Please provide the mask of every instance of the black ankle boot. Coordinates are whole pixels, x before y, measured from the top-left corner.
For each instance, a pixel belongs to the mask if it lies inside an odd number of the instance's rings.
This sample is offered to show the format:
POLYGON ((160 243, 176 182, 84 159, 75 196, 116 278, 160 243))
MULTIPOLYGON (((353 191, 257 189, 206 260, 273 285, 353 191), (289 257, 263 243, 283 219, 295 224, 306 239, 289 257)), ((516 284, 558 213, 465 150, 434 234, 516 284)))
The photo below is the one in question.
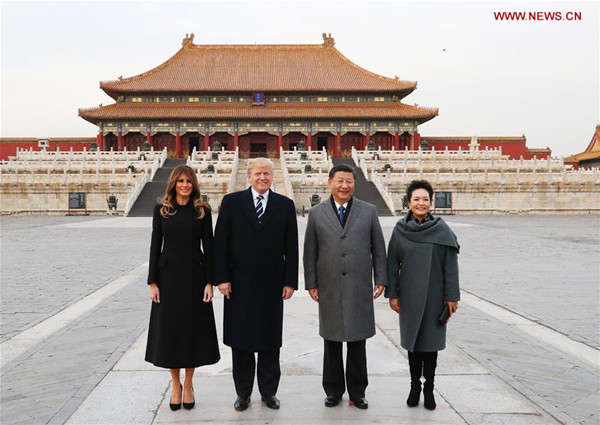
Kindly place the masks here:
POLYGON ((406 402, 409 407, 414 407, 418 405, 419 404, 421 389, 421 385, 420 381, 415 384, 416 383, 411 383, 411 389, 408 397, 406 402))
POLYGON ((436 405, 435 398, 433 392, 433 384, 429 385, 427 381, 423 387, 424 403, 424 407, 429 410, 434 410, 436 409, 436 405))
POLYGON ((409 407, 414 407, 418 405, 420 397, 421 389, 421 383, 420 379, 422 375, 423 362, 419 353, 415 353, 408 351, 409 364, 409 368, 411 377, 411 389, 408 398, 406 402, 409 407))
POLYGON ((424 407, 429 410, 434 410, 436 406, 435 398, 433 393, 434 385, 435 372, 437 364, 437 352, 430 352, 424 353, 423 360, 423 374, 425 378, 425 382, 423 386, 424 403, 424 407))

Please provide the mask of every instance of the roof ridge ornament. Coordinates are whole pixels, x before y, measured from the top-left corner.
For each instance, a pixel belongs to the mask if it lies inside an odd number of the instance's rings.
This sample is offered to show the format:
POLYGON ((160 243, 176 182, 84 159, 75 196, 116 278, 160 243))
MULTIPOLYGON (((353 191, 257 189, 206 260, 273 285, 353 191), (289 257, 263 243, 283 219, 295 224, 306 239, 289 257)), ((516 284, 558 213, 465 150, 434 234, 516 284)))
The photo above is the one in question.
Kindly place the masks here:
POLYGON ((331 35, 331 33, 327 34, 328 33, 322 33, 323 41, 323 42, 322 46, 327 47, 334 47, 335 43, 334 39, 331 35))
POLYGON ((182 41, 182 46, 185 48, 194 46, 193 45, 194 33, 192 33, 188 35, 186 32, 185 37, 182 41))

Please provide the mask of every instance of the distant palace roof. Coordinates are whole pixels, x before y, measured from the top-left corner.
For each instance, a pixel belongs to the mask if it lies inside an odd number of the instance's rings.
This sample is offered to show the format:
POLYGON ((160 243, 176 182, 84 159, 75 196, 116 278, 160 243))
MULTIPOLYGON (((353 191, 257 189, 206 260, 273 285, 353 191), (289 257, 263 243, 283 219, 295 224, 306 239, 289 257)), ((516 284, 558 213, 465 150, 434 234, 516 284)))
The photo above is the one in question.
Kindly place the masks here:
POLYGON ((398 94, 401 98, 412 92, 416 87, 416 82, 401 81, 397 78, 387 78, 368 71, 351 62, 335 48, 333 38, 323 33, 324 44, 316 45, 194 45, 193 34, 182 41, 183 47, 164 63, 151 70, 136 76, 101 82, 100 87, 115 100, 120 94, 143 93, 234 92, 251 92, 255 91, 278 92, 366 92, 398 94))
POLYGON ((586 150, 578 154, 573 155, 568 157, 564 159, 564 163, 567 164, 580 166, 581 165, 585 166, 587 161, 595 163, 593 165, 597 167, 596 163, 600 160, 600 125, 597 125, 591 140, 586 150))

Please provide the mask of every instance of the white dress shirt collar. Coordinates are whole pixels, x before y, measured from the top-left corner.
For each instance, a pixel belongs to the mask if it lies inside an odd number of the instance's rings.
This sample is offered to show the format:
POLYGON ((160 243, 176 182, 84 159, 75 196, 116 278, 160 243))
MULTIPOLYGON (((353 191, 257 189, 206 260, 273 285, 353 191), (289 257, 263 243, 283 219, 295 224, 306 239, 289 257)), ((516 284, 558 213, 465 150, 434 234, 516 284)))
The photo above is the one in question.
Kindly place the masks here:
MULTIPOLYGON (((270 190, 267 190, 263 195, 262 193, 263 199, 263 211, 266 211, 266 208, 268 201, 269 194, 270 190)), ((251 189, 253 200, 254 206, 256 206, 257 202, 257 197, 262 194, 259 194, 252 186, 251 189)))
POLYGON ((348 202, 347 202, 343 204, 338 204, 337 201, 336 202, 334 198, 335 207, 336 205, 336 210, 339 211, 340 206, 343 206, 344 207, 344 211, 346 211, 348 204, 348 202))

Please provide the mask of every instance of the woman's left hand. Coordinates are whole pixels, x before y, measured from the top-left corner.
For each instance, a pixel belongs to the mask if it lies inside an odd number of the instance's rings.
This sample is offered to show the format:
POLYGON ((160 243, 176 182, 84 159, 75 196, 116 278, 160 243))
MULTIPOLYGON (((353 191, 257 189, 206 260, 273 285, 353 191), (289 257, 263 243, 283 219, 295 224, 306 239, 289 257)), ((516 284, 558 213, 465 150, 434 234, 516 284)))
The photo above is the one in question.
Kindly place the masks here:
POLYGON ((204 290, 204 296, 203 301, 206 303, 210 302, 212 300, 213 296, 213 286, 211 283, 207 283, 204 290))
POLYGON ((450 317, 455 313, 458 307, 458 301, 445 301, 444 304, 448 305, 449 309, 450 317))

